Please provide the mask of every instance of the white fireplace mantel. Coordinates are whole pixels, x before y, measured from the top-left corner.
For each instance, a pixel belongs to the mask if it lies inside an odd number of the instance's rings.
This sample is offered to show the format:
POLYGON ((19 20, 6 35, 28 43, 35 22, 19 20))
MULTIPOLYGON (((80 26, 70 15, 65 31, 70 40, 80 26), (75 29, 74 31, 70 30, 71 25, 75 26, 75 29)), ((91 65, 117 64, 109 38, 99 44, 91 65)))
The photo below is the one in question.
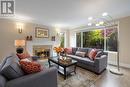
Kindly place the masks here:
POLYGON ((51 50, 50 48, 51 51, 50 54, 52 57, 54 53, 55 54, 53 50, 53 47, 60 45, 55 41, 42 41, 44 42, 38 41, 28 41, 26 45, 26 50, 27 50, 29 54, 33 56, 33 46, 43 45, 41 46, 45 45, 46 46, 51 46, 51 50))

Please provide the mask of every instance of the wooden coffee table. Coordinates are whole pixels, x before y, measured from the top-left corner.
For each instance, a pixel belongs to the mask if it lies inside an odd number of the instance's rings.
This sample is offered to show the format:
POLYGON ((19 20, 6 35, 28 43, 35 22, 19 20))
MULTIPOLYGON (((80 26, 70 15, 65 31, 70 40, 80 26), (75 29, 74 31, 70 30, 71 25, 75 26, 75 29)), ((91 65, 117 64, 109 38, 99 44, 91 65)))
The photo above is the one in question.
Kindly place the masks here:
POLYGON ((49 67, 53 66, 57 66, 58 72, 64 76, 64 78, 65 80, 67 76, 74 72, 76 75, 76 69, 77 61, 72 59, 72 61, 66 64, 67 63, 63 64, 65 63, 59 61, 59 57, 57 55, 56 57, 52 57, 48 58, 49 67))

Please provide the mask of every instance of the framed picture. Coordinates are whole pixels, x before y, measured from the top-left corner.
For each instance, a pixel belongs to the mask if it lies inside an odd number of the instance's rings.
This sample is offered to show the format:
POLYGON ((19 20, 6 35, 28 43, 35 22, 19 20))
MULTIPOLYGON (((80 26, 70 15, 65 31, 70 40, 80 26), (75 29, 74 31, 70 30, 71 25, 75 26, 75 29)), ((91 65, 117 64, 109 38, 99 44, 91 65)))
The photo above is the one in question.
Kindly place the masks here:
POLYGON ((49 34, 49 30, 44 28, 36 27, 35 30, 35 37, 38 38, 48 38, 49 36, 48 32, 49 34))

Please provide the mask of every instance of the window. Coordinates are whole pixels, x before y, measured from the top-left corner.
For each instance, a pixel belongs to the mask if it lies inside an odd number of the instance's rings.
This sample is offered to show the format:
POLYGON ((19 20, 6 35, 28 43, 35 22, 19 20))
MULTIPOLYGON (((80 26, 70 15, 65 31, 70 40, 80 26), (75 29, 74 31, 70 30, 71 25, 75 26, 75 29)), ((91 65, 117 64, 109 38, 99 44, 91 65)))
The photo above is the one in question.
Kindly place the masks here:
POLYGON ((76 45, 77 47, 81 47, 81 32, 77 33, 76 34, 76 45))
POLYGON ((106 29, 106 50, 111 51, 117 51, 117 33, 118 35, 117 29, 106 29))
POLYGON ((66 47, 64 46, 65 42, 64 44, 65 40, 65 34, 64 33, 60 33, 60 47, 64 47, 62 48, 66 47))
POLYGON ((83 47, 88 47, 95 48, 104 49, 104 35, 102 34, 103 30, 95 30, 91 31, 83 32, 83 47))
POLYGON ((81 47, 81 45, 84 47, 88 47, 93 48, 103 49, 107 51, 117 51, 117 36, 118 32, 116 28, 110 28, 106 29, 94 29, 96 30, 82 32, 83 35, 81 35, 81 32, 77 33, 76 34, 76 45, 77 47, 81 47), (81 44, 81 38, 83 39, 82 44, 81 44))

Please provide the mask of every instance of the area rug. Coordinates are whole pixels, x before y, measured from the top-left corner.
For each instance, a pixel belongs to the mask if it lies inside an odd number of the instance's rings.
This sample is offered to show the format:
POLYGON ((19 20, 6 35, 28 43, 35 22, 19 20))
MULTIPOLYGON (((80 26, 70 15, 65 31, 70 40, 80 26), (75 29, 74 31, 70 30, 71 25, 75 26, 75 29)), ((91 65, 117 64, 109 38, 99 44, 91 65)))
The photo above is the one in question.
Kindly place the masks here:
POLYGON ((63 75, 62 77, 59 73, 58 78, 58 87, 95 87, 95 82, 102 76, 98 75, 97 75, 87 70, 83 69, 79 67, 78 66, 76 72, 78 73, 74 74, 73 74, 70 76, 65 80, 64 81, 63 75))
MULTIPOLYGON (((76 74, 72 73, 71 75, 66 78, 66 80, 64 80, 64 77, 62 75, 58 74, 58 87, 95 87, 95 83, 101 76, 102 75, 98 75, 85 69, 83 69, 79 67, 77 67, 76 72, 76 74)), ((45 61, 41 61, 41 65, 42 64, 47 67, 48 67, 48 62, 44 60, 45 61)))

